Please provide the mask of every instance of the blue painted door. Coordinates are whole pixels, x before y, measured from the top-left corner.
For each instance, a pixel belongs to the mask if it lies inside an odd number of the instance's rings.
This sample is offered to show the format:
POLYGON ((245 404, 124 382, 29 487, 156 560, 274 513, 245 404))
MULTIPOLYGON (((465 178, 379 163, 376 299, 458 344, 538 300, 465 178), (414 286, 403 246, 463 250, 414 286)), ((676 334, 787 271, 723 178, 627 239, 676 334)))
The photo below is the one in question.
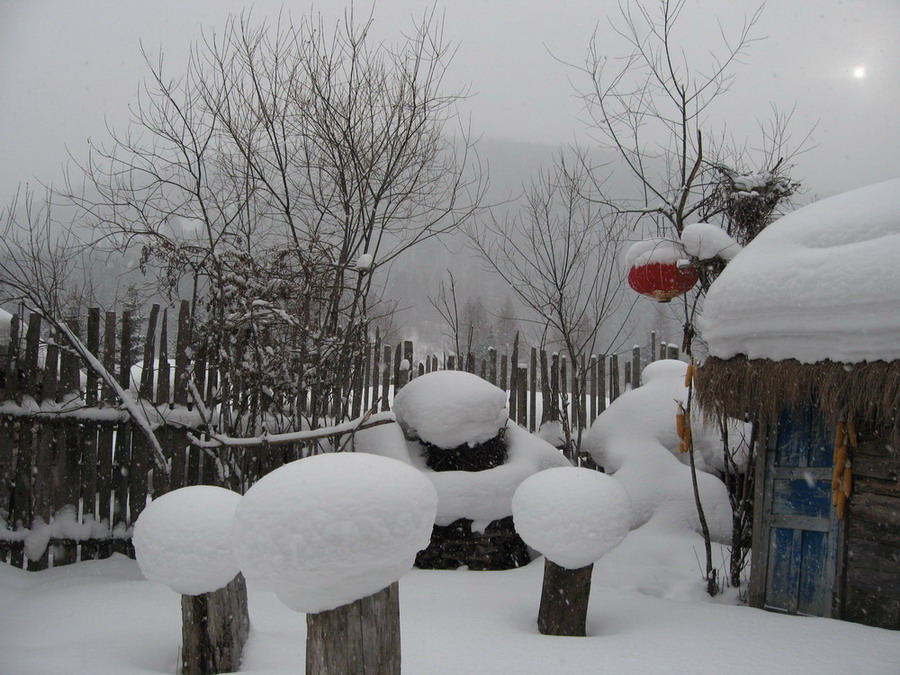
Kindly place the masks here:
POLYGON ((819 616, 831 616, 838 541, 838 520, 831 504, 831 484, 833 453, 833 436, 818 413, 810 409, 801 414, 783 414, 779 428, 775 450, 767 453, 765 508, 768 547, 767 556, 765 607, 783 612, 819 616))

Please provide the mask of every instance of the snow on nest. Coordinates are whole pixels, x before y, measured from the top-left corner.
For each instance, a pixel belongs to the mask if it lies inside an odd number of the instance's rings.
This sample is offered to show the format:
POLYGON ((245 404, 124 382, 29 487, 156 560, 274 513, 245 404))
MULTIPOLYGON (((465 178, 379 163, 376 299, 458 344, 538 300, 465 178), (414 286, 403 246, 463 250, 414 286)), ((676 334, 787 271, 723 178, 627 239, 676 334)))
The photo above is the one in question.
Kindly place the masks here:
POLYGON ((415 436, 441 448, 454 448, 464 444, 473 446, 495 437, 506 424, 508 417, 506 392, 477 376, 463 371, 436 371, 414 379, 404 386, 396 395, 392 406, 398 422, 408 435, 415 436))
MULTIPOLYGON (((687 391, 684 382, 687 364, 674 360, 661 360, 648 365, 642 373, 642 386, 627 392, 615 400, 594 422, 584 443, 596 461, 625 487, 631 499, 634 515, 633 528, 654 522, 667 528, 688 528, 699 531, 687 455, 678 454, 679 439, 676 430, 678 402, 687 402, 687 391)), ((722 470, 724 465, 719 430, 714 426, 706 426, 699 415, 692 415, 692 428, 699 487, 707 521, 716 540, 727 541, 731 530, 731 512, 724 483, 709 472, 722 470)), ((746 425, 734 422, 728 437, 735 443, 749 435, 746 425)), ((739 454, 739 461, 745 461, 744 456, 739 454)))
POLYGON ((135 525, 133 539, 137 560, 141 570, 147 579, 163 583, 176 592, 186 595, 197 595, 214 591, 225 586, 238 574, 238 567, 231 550, 231 531, 235 509, 241 498, 239 494, 219 487, 198 485, 177 489, 153 500, 140 515, 135 525))
POLYGON ((295 611, 316 613, 329 610, 372 594, 393 583, 413 566, 416 553, 429 545, 438 497, 430 482, 412 467, 388 458, 358 453, 328 453, 292 462, 264 476, 245 494, 235 513, 233 539, 235 555, 248 582, 260 588, 274 591, 281 601, 295 611))
POLYGON ((461 518, 473 520, 472 529, 483 530, 490 522, 512 515, 512 498, 515 491, 526 478, 545 469, 570 465, 563 455, 553 446, 508 420, 505 435, 508 451, 508 461, 502 465, 482 471, 434 471, 426 466, 423 449, 418 442, 405 440, 398 425, 384 425, 363 430, 355 435, 355 450, 359 453, 369 453, 393 458, 414 466, 433 483, 438 495, 438 503, 435 524, 445 526, 461 518))
POLYGON ((526 479, 515 492, 512 501, 513 516, 516 530, 527 544, 561 567, 576 569, 592 564, 618 545, 629 532, 632 517, 630 500, 626 491, 617 480, 597 471, 573 467, 562 467, 539 472, 526 479))
POLYGON ((711 355, 726 359, 742 353, 751 358, 796 359, 806 364, 826 360, 849 363, 900 359, 900 265, 900 179, 895 179, 828 198, 792 212, 769 226, 731 262, 709 291, 699 325, 711 355))

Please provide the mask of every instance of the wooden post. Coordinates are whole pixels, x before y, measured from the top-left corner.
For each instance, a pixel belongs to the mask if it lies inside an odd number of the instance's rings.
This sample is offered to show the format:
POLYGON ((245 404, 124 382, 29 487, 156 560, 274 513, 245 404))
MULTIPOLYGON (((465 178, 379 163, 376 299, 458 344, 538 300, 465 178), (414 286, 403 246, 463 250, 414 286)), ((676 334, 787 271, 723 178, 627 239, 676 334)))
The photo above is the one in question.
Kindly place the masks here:
POLYGON ((536 419, 537 413, 536 404, 537 382, 537 349, 532 347, 530 353, 530 368, 529 391, 529 423, 528 428, 530 432, 536 431, 536 419))
POLYGON ((350 675, 399 674, 401 670, 401 644, 398 582, 394 583, 374 594, 336 608, 307 616, 306 673, 319 675, 350 675))
POLYGON ((522 367, 518 367, 516 376, 517 402, 517 424, 525 430, 528 424, 527 413, 527 383, 528 373, 527 368, 522 367))
MULTIPOLYGON (((598 414, 597 406, 598 398, 598 360, 596 355, 591 355, 590 360, 590 419, 589 424, 595 420, 598 414)), ((602 385, 600 389, 602 391, 602 385)))
POLYGON ((564 568, 545 558, 545 564, 541 599, 538 618, 538 629, 544 635, 586 636, 586 619, 591 586, 592 564, 573 570, 564 568))
POLYGON ((650 361, 656 360, 657 348, 657 341, 658 337, 656 331, 651 331, 650 336, 650 361))
POLYGON ((679 359, 680 355, 680 351, 678 345, 674 344, 668 344, 668 353, 667 358, 675 360, 679 359))
POLYGON ((382 383, 382 394, 381 411, 386 411, 390 409, 389 400, 392 367, 391 369, 391 359, 392 351, 389 345, 383 345, 383 360, 382 383))
POLYGON ((607 406, 607 389, 606 384, 607 374, 606 366, 607 358, 605 354, 598 357, 597 368, 598 392, 598 414, 604 412, 607 406))
POLYGON ((620 394, 619 379, 618 354, 613 354, 610 358, 610 393, 609 397, 611 402, 616 399, 620 394))
POLYGON ((497 382, 497 353, 495 347, 489 347, 488 349, 489 367, 488 374, 489 372, 488 381, 496 386, 497 382))
POLYGON ((187 675, 207 675, 235 672, 239 670, 243 648, 249 633, 249 621, 246 584, 240 572, 228 585, 216 591, 195 596, 182 596, 182 674, 187 675))

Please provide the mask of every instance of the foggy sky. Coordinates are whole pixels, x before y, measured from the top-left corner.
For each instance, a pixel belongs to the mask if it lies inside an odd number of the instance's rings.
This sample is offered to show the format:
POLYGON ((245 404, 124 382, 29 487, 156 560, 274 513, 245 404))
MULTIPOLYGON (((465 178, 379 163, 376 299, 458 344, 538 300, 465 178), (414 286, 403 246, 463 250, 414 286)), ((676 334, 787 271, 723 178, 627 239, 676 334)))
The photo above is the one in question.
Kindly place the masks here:
MULTIPOLYGON (((0 0, 0 202, 7 202, 21 181, 57 181, 69 150, 76 158, 84 157, 87 138, 105 139, 105 124, 123 128, 140 80, 147 72, 140 53, 140 42, 152 54, 165 51, 167 68, 173 75, 181 71, 189 44, 199 36, 200 27, 222 26, 229 11, 235 14, 251 3, 228 0, 193 0, 189 2, 0 0)), ((896 0, 769 0, 755 34, 767 38, 753 45, 737 73, 736 84, 715 110, 716 122, 725 121, 734 136, 755 135, 757 120, 767 115, 771 102, 786 110, 797 106, 792 127, 799 137, 819 122, 812 138, 815 148, 798 159, 797 174, 813 195, 820 197, 900 175, 900 131, 895 119, 900 106, 900 38, 900 3, 896 0), (864 65, 866 78, 854 78, 853 70, 864 65)), ((555 145, 586 139, 582 113, 569 79, 577 74, 559 61, 582 62, 595 26, 610 55, 624 55, 627 46, 609 29, 607 16, 617 16, 617 3, 610 0, 453 0, 436 6, 445 16, 445 37, 459 45, 450 73, 450 86, 471 86, 473 96, 463 105, 474 130, 487 138, 555 145)), ((742 0, 688 0, 683 28, 694 45, 714 44, 717 15, 724 27, 737 26, 759 3, 742 0)), ((374 13, 378 35, 391 41, 432 3, 410 0, 379 0, 374 13)), ((278 14, 283 2, 256 0, 253 11, 257 19, 278 14)), ((314 4, 327 17, 338 18, 346 3, 331 0, 314 4)), ((294 14, 310 10, 307 2, 283 3, 294 14)), ((367 13, 370 3, 357 2, 357 13, 367 13)))

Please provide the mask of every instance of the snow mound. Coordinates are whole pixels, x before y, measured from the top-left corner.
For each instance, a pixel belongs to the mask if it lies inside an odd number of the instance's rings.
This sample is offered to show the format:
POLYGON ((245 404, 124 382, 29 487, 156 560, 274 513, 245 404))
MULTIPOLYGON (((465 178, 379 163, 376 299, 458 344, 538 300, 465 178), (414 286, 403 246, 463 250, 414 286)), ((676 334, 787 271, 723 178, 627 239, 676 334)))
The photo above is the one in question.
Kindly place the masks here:
POLYGON ((438 495, 438 503, 435 524, 445 526, 461 518, 473 520, 473 529, 481 530, 491 522, 512 515, 512 497, 522 481, 542 470, 571 465, 556 448, 508 420, 504 438, 508 448, 508 458, 506 464, 482 471, 434 471, 426 466, 422 447, 418 442, 405 440, 398 425, 385 425, 364 430, 356 433, 355 448, 358 453, 370 453, 399 460, 414 466, 433 483, 438 495))
POLYGON ((732 260, 743 247, 721 228, 713 224, 705 223, 694 223, 684 227, 681 234, 681 243, 688 254, 700 260, 709 260, 717 257, 726 260, 732 260))
POLYGON ((417 437, 441 448, 454 448, 464 444, 473 446, 495 437, 505 425, 508 418, 507 399, 504 391, 473 374, 460 371, 436 371, 413 379, 398 392, 392 404, 397 420, 408 436, 417 437))
POLYGON ((184 595, 196 595, 215 591, 232 581, 239 571, 231 549, 230 540, 235 510, 241 499, 240 495, 224 488, 198 485, 175 490, 155 499, 144 509, 134 526, 133 542, 139 567, 147 579, 165 584, 175 591, 184 595))
MULTIPOLYGON (((699 530, 687 454, 678 454, 679 439, 675 428, 679 402, 687 402, 687 392, 684 382, 687 364, 673 360, 661 360, 647 366, 642 373, 643 385, 620 396, 596 419, 585 441, 585 446, 597 463, 621 483, 630 496, 634 515, 631 527, 639 527, 651 522, 669 528, 699 530)), ((727 542, 731 531, 731 510, 722 480, 710 473, 724 469, 723 452, 718 428, 704 424, 701 415, 694 414, 691 424, 701 498, 713 538, 727 542)), ((734 422, 728 437, 734 444, 749 436, 749 428, 742 423, 734 422)), ((739 461, 746 461, 744 454, 739 456, 739 461)))
POLYGON ((330 453, 292 462, 266 475, 249 490, 239 504, 234 520, 233 543, 238 564, 250 584, 275 592, 279 599, 294 611, 316 613, 329 610, 375 593, 395 581, 413 566, 416 553, 429 545, 438 497, 429 481, 411 466, 383 457, 358 453, 330 453))
POLYGON ((529 477, 517 489, 512 500, 513 516, 516 530, 525 542, 557 565, 571 569, 577 569, 593 563, 617 546, 629 532, 632 517, 630 501, 627 492, 616 480, 600 472, 576 467, 565 467, 546 470, 529 477))
POLYGON ((699 324, 711 355, 725 359, 742 353, 749 357, 777 360, 793 358, 807 364, 827 360, 849 363, 900 359, 900 294, 896 293, 900 285, 900 179, 895 179, 828 198, 792 212, 766 228, 730 264, 710 288, 699 324))

